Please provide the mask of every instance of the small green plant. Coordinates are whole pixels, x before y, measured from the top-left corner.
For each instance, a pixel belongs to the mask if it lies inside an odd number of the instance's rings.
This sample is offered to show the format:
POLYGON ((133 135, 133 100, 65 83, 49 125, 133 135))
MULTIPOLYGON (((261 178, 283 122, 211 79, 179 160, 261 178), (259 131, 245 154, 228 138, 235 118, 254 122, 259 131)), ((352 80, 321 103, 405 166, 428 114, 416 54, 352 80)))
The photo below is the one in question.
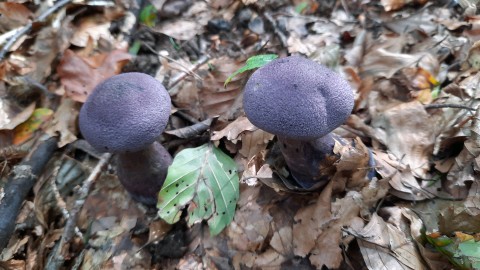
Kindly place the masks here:
POLYGON ((149 4, 142 9, 140 13, 140 21, 146 25, 146 26, 151 27, 155 26, 155 22, 157 18, 157 11, 155 7, 153 5, 149 4))
POLYGON ((177 222, 180 218, 183 208, 188 204, 188 221, 189 225, 206 220, 209 226, 211 235, 215 235, 221 232, 233 219, 237 201, 239 197, 239 178, 237 172, 236 165, 233 159, 211 144, 205 144, 200 147, 185 149, 177 154, 168 170, 167 178, 159 194, 159 199, 157 207, 159 216, 167 222, 171 224, 177 222))
POLYGON ((263 66, 275 59, 279 56, 275 54, 264 54, 262 55, 253 56, 249 58, 248 58, 245 65, 230 75, 226 80, 224 84, 225 88, 229 82, 236 76, 246 71, 258 68, 263 66))

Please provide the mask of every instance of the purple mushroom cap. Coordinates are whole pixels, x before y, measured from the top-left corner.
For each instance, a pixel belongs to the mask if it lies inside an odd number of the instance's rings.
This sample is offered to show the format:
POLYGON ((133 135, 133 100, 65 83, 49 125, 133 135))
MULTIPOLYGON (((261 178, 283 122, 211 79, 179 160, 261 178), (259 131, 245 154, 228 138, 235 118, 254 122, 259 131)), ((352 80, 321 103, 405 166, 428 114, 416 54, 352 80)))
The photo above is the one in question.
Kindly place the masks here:
POLYGON ((118 153, 129 151, 138 151, 153 143, 164 130, 169 119, 171 107, 171 99, 164 86, 154 78, 146 74, 140 73, 124 73, 110 78, 97 85, 81 109, 79 117, 79 127, 86 140, 97 150, 118 153))
POLYGON ((353 109, 354 97, 352 89, 347 81, 339 75, 326 67, 311 60, 297 56, 292 56, 284 58, 277 59, 262 67, 253 73, 246 84, 244 94, 244 110, 249 120, 256 126, 266 131, 277 135, 300 140, 309 140, 324 136, 342 124, 348 117, 353 109))

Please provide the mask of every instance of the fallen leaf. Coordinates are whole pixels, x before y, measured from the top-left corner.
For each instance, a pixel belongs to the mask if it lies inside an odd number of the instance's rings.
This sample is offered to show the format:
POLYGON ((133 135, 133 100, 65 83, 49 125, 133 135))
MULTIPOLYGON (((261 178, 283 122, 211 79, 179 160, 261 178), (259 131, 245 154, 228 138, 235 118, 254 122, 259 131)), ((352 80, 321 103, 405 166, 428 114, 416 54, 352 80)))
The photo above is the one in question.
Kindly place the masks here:
POLYGON ((53 115, 52 120, 45 128, 45 132, 51 136, 56 136, 61 135, 57 146, 62 147, 76 140, 77 139, 76 134, 78 133, 76 124, 77 118, 79 111, 80 104, 76 102, 69 98, 64 97, 61 101, 60 105, 57 110, 53 115))
POLYGON ((33 103, 28 106, 24 108, 21 107, 12 102, 7 99, 0 99, 0 130, 11 130, 27 120, 31 116, 35 109, 35 103, 33 103))
POLYGON ((28 120, 17 126, 14 130, 14 135, 13 144, 18 145, 23 143, 32 137, 36 131, 40 129, 42 125, 43 125, 53 116, 53 111, 47 108, 39 108, 34 110, 32 114, 28 119, 28 120))
POLYGON ((65 87, 66 91, 66 95, 76 101, 85 102, 87 97, 93 90, 97 84, 110 77, 119 73, 120 73, 121 69, 131 58, 129 54, 123 50, 115 50, 109 53, 106 53, 95 55, 89 58, 84 58, 78 55, 71 50, 66 50, 57 69, 57 72, 60 77, 62 83, 65 87))

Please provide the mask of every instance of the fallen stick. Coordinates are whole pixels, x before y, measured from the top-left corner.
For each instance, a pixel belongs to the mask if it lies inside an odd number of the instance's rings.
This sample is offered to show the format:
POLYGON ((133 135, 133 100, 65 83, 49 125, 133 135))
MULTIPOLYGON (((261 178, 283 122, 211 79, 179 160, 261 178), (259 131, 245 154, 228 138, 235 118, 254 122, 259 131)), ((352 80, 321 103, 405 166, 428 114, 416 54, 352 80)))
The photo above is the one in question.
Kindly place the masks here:
POLYGON ((3 188, 3 192, 0 191, 0 252, 6 247, 15 229, 15 222, 21 208, 23 202, 34 185, 46 165, 54 153, 57 148, 57 138, 52 137, 40 143, 31 154, 24 158, 24 160, 14 167, 12 172, 8 179, 6 184, 3 188))

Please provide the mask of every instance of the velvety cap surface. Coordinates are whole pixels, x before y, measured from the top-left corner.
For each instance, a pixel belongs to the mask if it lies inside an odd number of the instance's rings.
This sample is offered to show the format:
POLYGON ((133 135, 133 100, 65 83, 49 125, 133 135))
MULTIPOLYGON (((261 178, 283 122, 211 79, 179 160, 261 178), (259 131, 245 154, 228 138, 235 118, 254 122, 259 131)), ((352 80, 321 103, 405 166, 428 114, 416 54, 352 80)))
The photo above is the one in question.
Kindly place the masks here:
POLYGON ((348 82, 339 75, 326 67, 311 60, 297 56, 292 56, 275 60, 255 71, 249 79, 245 87, 244 96, 244 110, 249 120, 256 126, 268 132, 278 135, 303 140, 307 140, 323 136, 342 124, 348 117, 353 109, 354 99, 353 92, 348 82))
POLYGON ((170 116, 171 104, 170 96, 163 85, 151 76, 141 73, 124 73, 110 78, 102 82, 94 89, 81 109, 79 117, 80 130, 87 141, 95 148, 100 151, 119 152, 140 150, 153 142, 164 130, 170 116))

